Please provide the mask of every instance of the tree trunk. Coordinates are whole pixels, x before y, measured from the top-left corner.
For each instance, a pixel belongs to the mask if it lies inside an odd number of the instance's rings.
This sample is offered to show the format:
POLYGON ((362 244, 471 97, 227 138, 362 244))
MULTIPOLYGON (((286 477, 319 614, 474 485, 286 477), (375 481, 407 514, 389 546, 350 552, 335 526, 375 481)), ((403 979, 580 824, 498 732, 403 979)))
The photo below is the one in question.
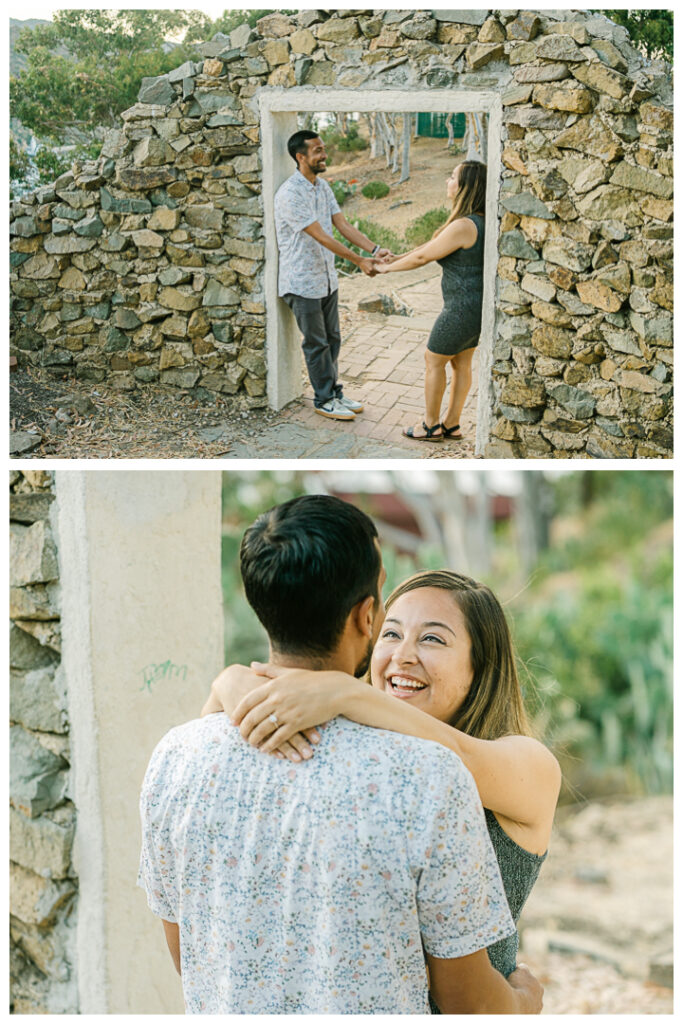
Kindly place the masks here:
POLYGON ((516 501, 516 521, 518 541, 521 561, 526 573, 531 572, 536 566, 539 556, 549 545, 550 526, 552 519, 552 506, 553 498, 552 491, 544 473, 540 471, 526 471, 520 474, 522 489, 516 501))
POLYGON ((486 135, 486 115, 478 113, 467 112, 466 115, 465 160, 472 160, 486 163, 487 140, 486 135))
POLYGON ((445 123, 447 128, 448 134, 447 150, 450 150, 454 148, 455 143, 453 121, 455 116, 451 113, 449 113, 446 119, 445 123))
POLYGON ((411 133, 411 121, 412 115, 408 113, 403 113, 403 135, 402 158, 401 176, 399 180, 399 184, 410 179, 410 155, 411 133))

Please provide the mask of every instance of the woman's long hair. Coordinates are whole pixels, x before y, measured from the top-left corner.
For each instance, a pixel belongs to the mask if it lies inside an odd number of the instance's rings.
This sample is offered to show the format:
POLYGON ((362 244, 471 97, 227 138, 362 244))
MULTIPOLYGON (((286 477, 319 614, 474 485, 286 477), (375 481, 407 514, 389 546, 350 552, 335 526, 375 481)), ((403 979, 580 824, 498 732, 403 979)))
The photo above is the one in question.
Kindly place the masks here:
POLYGON ((434 232, 433 238, 435 237, 456 219, 467 216, 473 213, 483 213, 485 207, 487 166, 479 161, 470 160, 463 162, 460 166, 458 190, 454 198, 451 211, 445 223, 434 232))
POLYGON ((508 623, 499 601, 487 586, 461 574, 447 570, 436 570, 417 573, 396 587, 385 602, 387 611, 398 598, 411 591, 431 587, 449 591, 463 613, 471 645, 472 682, 467 696, 449 724, 462 731, 477 738, 492 740, 508 735, 533 735, 525 710, 508 623))

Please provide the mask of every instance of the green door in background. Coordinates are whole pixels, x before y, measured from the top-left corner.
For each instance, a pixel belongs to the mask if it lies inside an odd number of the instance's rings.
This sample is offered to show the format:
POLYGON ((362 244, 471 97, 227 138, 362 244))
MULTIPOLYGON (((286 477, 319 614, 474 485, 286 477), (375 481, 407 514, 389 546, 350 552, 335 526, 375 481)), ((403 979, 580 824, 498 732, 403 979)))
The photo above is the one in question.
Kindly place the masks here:
MULTIPOLYGON (((417 132, 418 136, 440 138, 448 138, 448 131, 446 125, 446 119, 448 115, 445 113, 418 113, 418 121, 417 132)), ((465 134, 466 125, 464 112, 454 115, 453 122, 454 134, 455 138, 462 138, 465 134)))

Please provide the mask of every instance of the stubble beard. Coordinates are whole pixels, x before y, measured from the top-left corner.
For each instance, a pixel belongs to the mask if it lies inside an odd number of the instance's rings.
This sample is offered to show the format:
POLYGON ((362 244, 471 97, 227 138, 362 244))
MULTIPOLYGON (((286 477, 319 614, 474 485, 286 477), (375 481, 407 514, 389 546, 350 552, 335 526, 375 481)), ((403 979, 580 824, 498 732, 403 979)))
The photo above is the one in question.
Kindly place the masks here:
POLYGON ((373 650, 373 644, 372 640, 368 640, 367 647, 363 658, 355 670, 354 673, 355 678, 361 678, 365 676, 370 666, 373 650))

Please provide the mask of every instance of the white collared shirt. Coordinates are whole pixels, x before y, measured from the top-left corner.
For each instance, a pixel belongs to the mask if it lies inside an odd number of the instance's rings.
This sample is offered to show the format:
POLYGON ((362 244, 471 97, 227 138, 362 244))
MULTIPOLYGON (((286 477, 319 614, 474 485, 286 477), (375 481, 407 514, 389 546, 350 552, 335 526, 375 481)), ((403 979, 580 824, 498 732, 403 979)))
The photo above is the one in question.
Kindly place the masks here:
POLYGON ((276 192, 274 200, 275 224, 279 253, 279 281, 278 292, 280 296, 291 293, 307 298, 324 298, 337 289, 338 285, 334 254, 306 233, 304 229, 317 221, 328 235, 333 235, 332 217, 340 212, 340 208, 328 183, 318 176, 314 185, 297 169, 276 192))
POLYGON ((147 769, 140 802, 143 840, 139 879, 153 913, 179 926, 182 978, 187 1013, 226 1014, 429 1013, 424 951, 440 959, 466 956, 515 932, 474 779, 456 754, 434 742, 360 725, 340 716, 326 725, 312 760, 296 764, 263 754, 246 742, 225 714, 213 714, 171 730, 158 744, 147 769))

